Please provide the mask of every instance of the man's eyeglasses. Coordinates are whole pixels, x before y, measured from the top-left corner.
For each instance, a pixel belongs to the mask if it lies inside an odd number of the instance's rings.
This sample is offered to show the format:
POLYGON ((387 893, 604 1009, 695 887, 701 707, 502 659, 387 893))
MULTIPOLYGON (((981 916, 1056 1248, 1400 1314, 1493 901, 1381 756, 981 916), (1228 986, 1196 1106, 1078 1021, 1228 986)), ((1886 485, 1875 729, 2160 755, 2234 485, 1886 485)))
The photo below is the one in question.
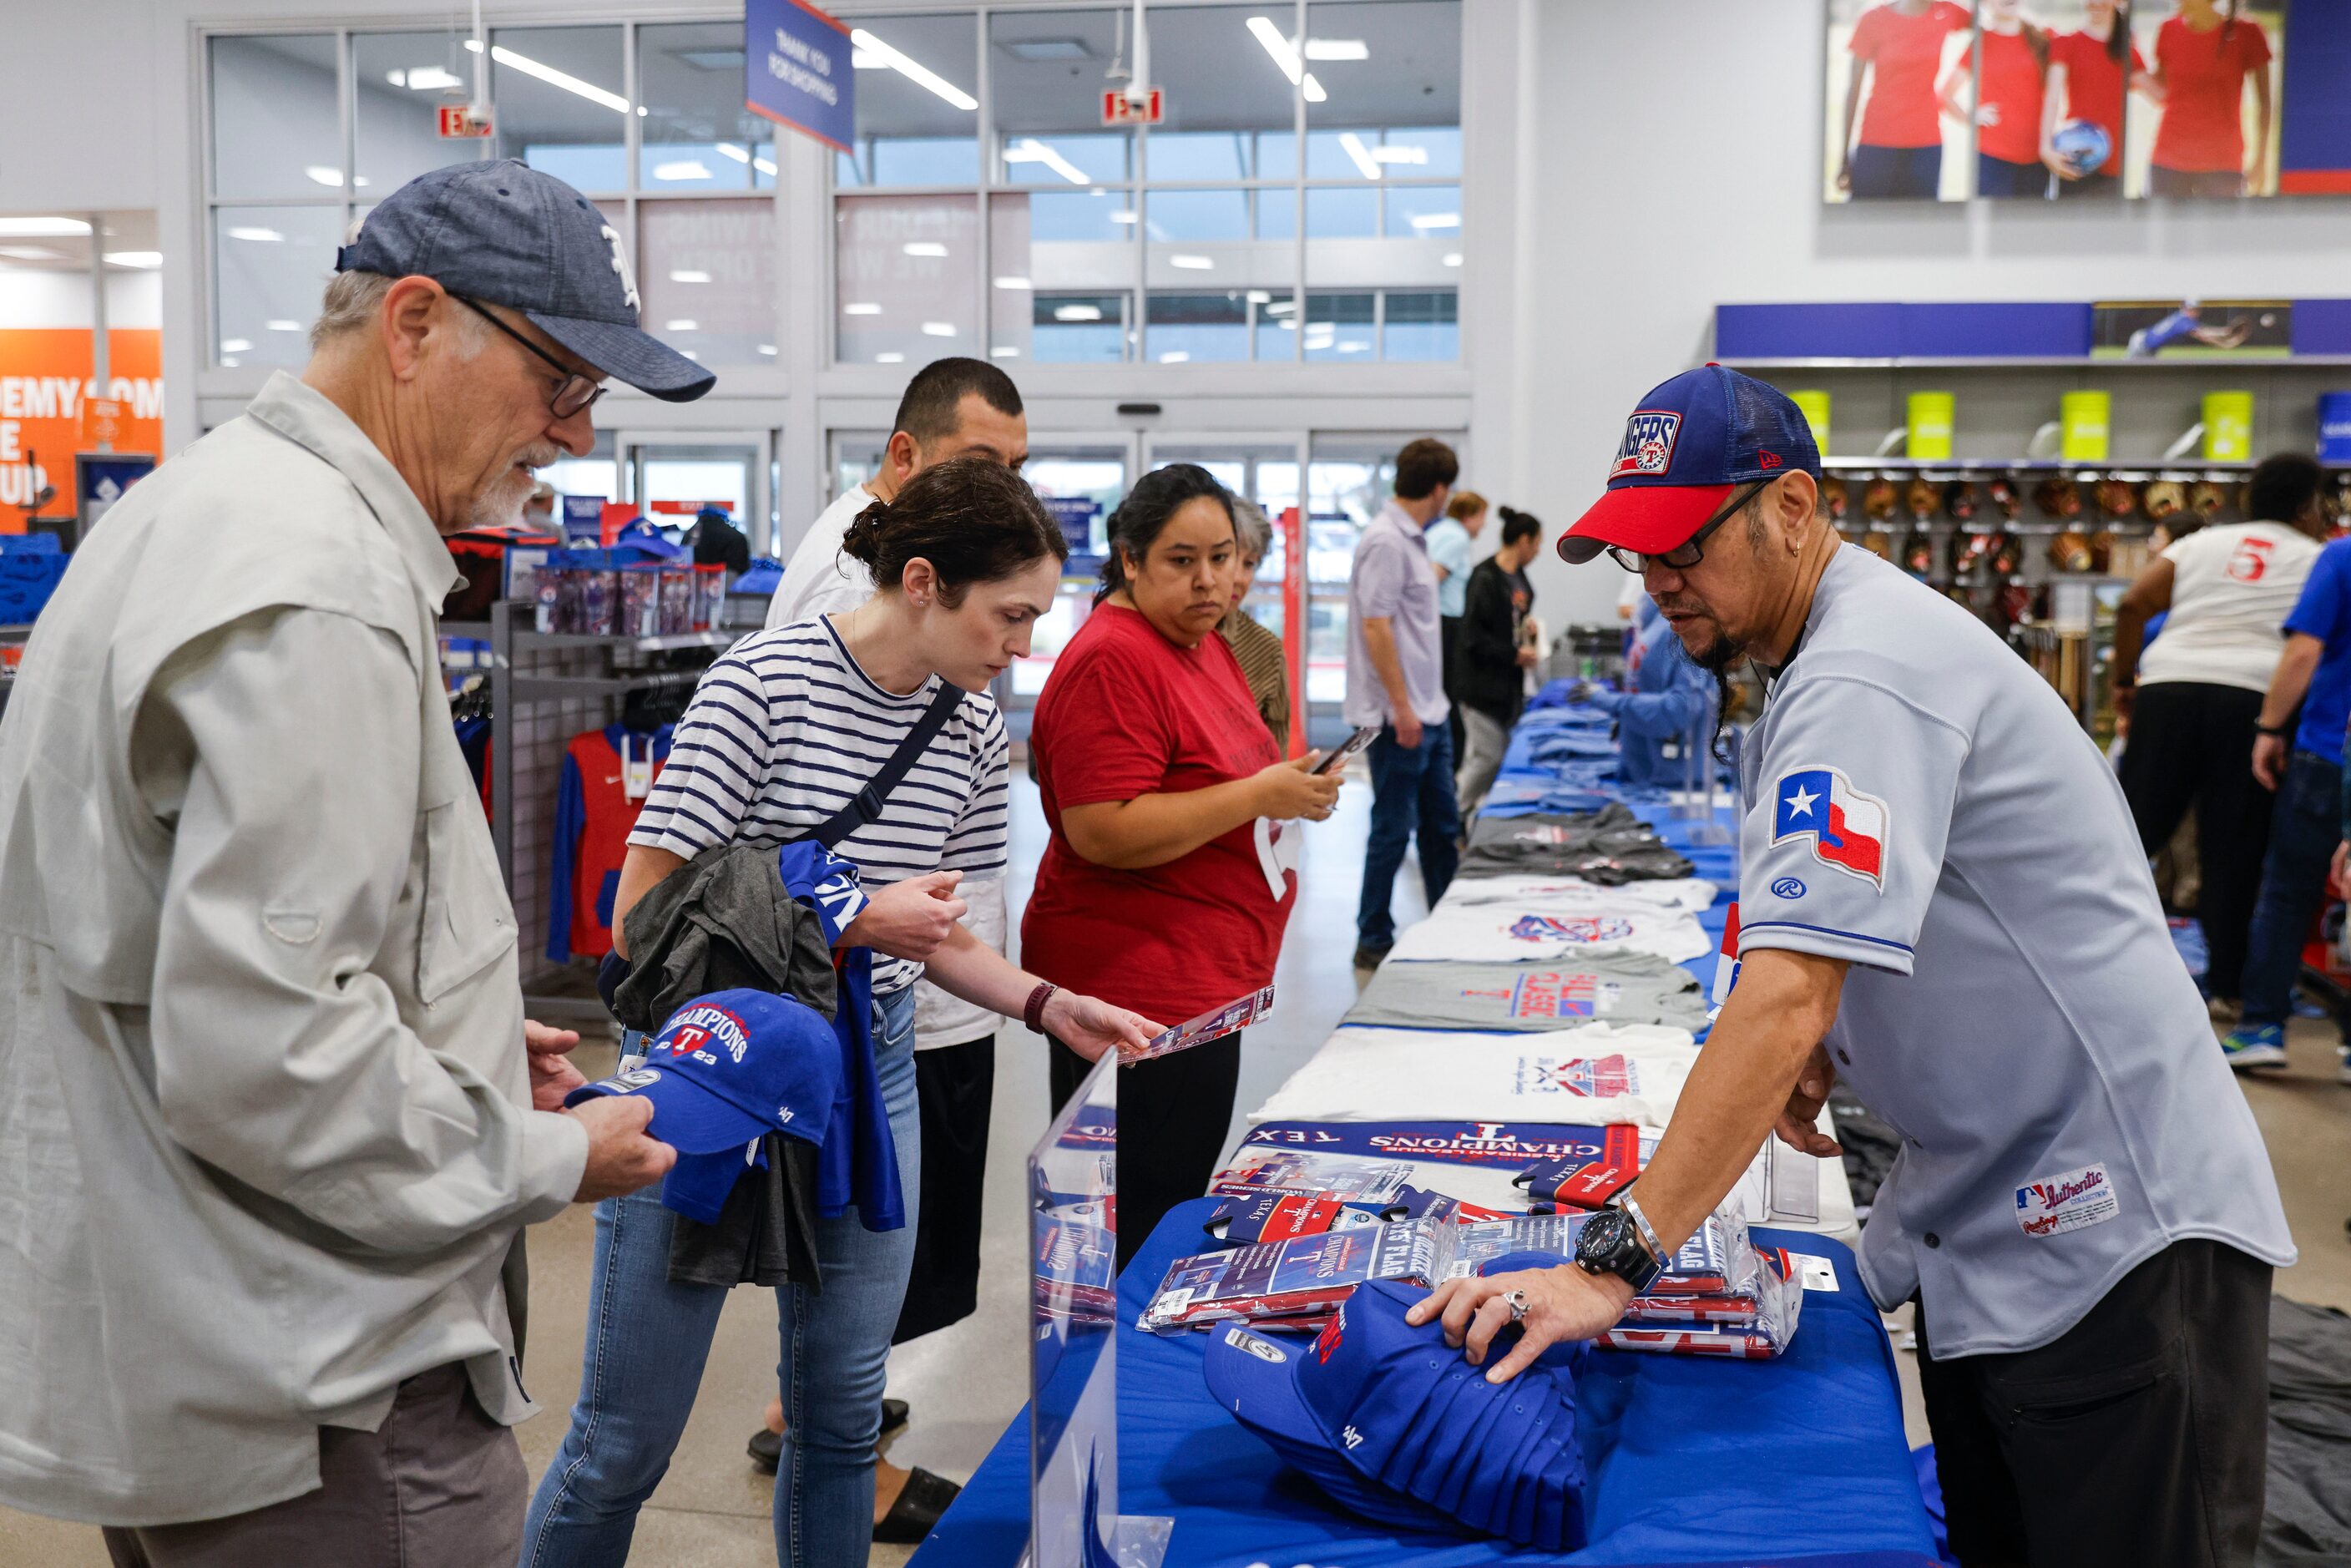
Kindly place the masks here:
POLYGON ((563 380, 550 397, 550 408, 556 419, 569 418, 592 405, 608 388, 589 376, 572 371, 474 299, 453 292, 450 297, 457 299, 554 370, 563 380))
POLYGON ((1625 571, 1641 575, 1651 562, 1676 570, 1686 570, 1698 565, 1703 559, 1705 542, 1728 521, 1746 507, 1771 481, 1756 481, 1731 497, 1726 505, 1681 544, 1667 551, 1651 555, 1617 546, 1606 546, 1606 553, 1625 571))

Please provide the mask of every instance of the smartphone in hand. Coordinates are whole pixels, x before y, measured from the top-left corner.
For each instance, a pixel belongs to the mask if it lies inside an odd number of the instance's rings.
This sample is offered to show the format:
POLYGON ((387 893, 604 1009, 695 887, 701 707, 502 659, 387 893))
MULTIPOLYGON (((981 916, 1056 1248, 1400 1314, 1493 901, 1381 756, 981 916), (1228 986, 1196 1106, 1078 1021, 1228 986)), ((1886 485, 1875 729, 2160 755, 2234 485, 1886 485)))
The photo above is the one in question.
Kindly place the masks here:
POLYGON ((1329 775, 1343 768, 1347 761, 1365 748, 1381 732, 1379 725, 1358 727, 1348 739, 1320 760, 1311 771, 1318 776, 1329 775))

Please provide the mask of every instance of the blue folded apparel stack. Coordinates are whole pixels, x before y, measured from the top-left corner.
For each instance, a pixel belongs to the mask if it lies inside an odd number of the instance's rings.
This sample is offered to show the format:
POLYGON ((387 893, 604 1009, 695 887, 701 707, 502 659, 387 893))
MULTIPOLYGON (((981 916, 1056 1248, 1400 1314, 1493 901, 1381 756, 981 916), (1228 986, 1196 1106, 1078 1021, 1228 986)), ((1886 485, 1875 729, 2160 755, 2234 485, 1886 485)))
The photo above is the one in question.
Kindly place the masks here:
POLYGON ((25 625, 35 621, 63 578, 69 558, 62 552, 57 538, 49 533, 0 537, 0 624, 25 625))
POLYGON ((1359 1285, 1315 1341, 1273 1339, 1235 1323, 1214 1325, 1204 1367, 1209 1390, 1228 1411, 1350 1511, 1399 1529, 1497 1537, 1552 1552, 1577 1550, 1586 1542, 1586 1472, 1576 1428, 1573 1370, 1588 1345, 1555 1351, 1507 1384, 1494 1385, 1445 1342, 1441 1322, 1412 1327, 1405 1312, 1427 1292, 1398 1281, 1359 1285))

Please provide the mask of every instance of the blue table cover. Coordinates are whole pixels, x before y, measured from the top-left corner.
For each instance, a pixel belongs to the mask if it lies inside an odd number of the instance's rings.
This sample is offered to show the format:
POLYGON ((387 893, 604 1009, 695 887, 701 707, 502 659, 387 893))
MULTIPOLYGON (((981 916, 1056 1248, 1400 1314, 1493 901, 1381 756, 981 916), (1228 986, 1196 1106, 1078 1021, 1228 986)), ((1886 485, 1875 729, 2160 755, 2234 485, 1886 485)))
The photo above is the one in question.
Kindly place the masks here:
MULTIPOLYGON (((1938 1561, 1905 1433, 1892 1350, 1844 1246, 1813 1234, 1757 1228, 1756 1241, 1828 1259, 1838 1290, 1807 1291, 1795 1343, 1774 1362, 1730 1362, 1638 1353, 1598 1353, 1578 1387, 1579 1427, 1592 1474, 1590 1545, 1565 1556, 1513 1549, 1506 1542, 1400 1533, 1341 1511, 1210 1398, 1202 1372, 1206 1335, 1151 1336, 1132 1326, 1171 1262, 1196 1248, 1215 1198, 1200 1198, 1171 1210, 1119 1282, 1120 1504, 1123 1514, 1175 1518, 1168 1568, 1468 1568, 1470 1564, 1586 1563, 1682 1568, 1803 1564, 1805 1568, 1933 1568, 1938 1561)), ((1028 1416, 1024 1409, 913 1561, 920 1568, 1014 1568, 1028 1536, 1028 1416)))

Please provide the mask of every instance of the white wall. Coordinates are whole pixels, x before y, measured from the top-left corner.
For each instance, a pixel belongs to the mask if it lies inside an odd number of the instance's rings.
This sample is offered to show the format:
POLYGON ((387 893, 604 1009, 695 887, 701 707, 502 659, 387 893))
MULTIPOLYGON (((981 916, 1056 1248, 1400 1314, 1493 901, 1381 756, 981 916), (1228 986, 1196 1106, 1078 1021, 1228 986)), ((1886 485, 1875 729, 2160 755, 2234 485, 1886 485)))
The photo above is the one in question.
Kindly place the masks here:
MULTIPOLYGON (((1595 498, 1627 413, 1646 388, 1707 358, 1715 303, 1817 300, 1959 300, 2351 295, 2351 203, 2316 198, 2250 204, 2133 204, 2099 212, 2032 203, 1892 209, 1821 204, 1822 7, 1806 0, 1539 0, 1532 9, 1531 173, 1514 382, 1523 431, 1503 498, 1538 513, 1555 534, 1595 498)), ((1623 574, 1605 561, 1571 570, 1547 549, 1534 572, 1546 623, 1609 619, 1623 574)))
POLYGON ((158 201, 155 0, 9 0, 0 7, 0 33, 8 64, 6 90, 0 93, 0 213, 153 208, 158 201))

